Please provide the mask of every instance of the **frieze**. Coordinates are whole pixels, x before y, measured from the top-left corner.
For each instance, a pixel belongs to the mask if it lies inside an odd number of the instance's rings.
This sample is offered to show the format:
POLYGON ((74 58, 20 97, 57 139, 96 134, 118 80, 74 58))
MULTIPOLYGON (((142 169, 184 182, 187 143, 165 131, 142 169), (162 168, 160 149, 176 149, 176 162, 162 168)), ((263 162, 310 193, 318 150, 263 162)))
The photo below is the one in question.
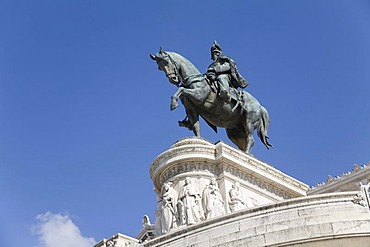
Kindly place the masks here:
POLYGON ((157 170, 160 165, 164 163, 171 158, 178 156, 185 155, 193 154, 201 155, 205 155, 214 157, 215 149, 211 146, 212 147, 206 146, 197 146, 194 145, 190 146, 184 146, 171 149, 163 153, 155 159, 150 168, 150 173, 152 178, 154 173, 157 170))
POLYGON ((220 170, 218 166, 217 165, 213 165, 209 163, 205 162, 180 162, 182 163, 177 163, 176 165, 166 169, 160 176, 159 183, 162 184, 170 179, 175 176, 182 173, 189 172, 208 172, 212 174, 216 175, 220 174, 220 170))
POLYGON ((225 165, 224 167, 225 171, 226 172, 240 179, 267 191, 279 197, 286 199, 290 199, 293 198, 289 194, 284 192, 278 188, 272 185, 267 183, 260 179, 256 177, 246 173, 239 169, 229 165, 225 165))
POLYGON ((256 177, 249 176, 246 172, 243 171, 243 167, 251 166, 262 172, 261 175, 267 174, 271 175, 276 182, 283 181, 299 190, 307 191, 308 186, 290 177, 285 175, 271 166, 241 152, 221 142, 214 145, 206 143, 206 144, 195 143, 191 141, 184 140, 176 144, 168 150, 158 156, 153 162, 150 169, 150 176, 157 186, 177 175, 186 172, 200 172, 207 171, 214 174, 218 174, 220 172, 214 169, 224 163, 229 165, 224 169, 228 169, 230 173, 245 180, 282 198, 288 199, 296 195, 285 191, 275 186, 268 186, 267 182, 256 177), (232 158, 237 160, 236 164, 229 159, 232 158), (240 166, 240 169, 235 168, 240 166))
POLYGON ((258 162, 257 162, 253 159, 249 158, 244 154, 240 154, 240 153, 226 146, 224 146, 223 151, 224 152, 239 159, 240 160, 253 166, 260 170, 264 171, 275 177, 303 190, 305 190, 309 187, 301 183, 297 182, 298 181, 287 176, 282 175, 281 172, 275 170, 268 167, 269 165, 262 164, 258 162))

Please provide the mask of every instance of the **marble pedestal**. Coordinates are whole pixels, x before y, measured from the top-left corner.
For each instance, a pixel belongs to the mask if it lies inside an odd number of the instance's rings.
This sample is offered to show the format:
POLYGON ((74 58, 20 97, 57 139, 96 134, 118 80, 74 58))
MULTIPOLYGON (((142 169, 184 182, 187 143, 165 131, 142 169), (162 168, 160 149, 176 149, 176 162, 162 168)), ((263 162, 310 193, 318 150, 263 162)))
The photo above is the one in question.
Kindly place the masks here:
POLYGON ((245 203, 246 208, 257 206, 288 199, 305 196, 309 186, 287 175, 275 168, 222 142, 214 144, 206 140, 193 137, 195 138, 186 138, 178 141, 166 151, 159 155, 153 162, 150 168, 150 175, 157 193, 161 193, 161 188, 165 182, 171 182, 173 188, 179 193, 184 184, 185 177, 191 178, 193 184, 202 192, 209 183, 210 179, 215 178, 224 201, 225 213, 230 212, 230 191, 234 183, 239 181, 241 196, 245 203))

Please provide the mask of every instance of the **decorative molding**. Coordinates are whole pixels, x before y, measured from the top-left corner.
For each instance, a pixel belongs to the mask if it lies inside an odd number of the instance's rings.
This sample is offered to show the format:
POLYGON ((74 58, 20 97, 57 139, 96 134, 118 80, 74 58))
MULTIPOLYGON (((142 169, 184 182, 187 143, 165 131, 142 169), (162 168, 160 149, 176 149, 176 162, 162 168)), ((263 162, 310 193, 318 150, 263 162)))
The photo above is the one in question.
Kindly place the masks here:
POLYGON ((366 206, 370 211, 370 182, 365 185, 365 184, 360 183, 360 191, 359 195, 361 192, 361 196, 364 206, 366 206))
POLYGON ((235 158, 244 163, 248 164, 261 171, 265 172, 279 180, 282 180, 288 183, 293 186, 306 191, 309 187, 305 184, 285 174, 266 163, 262 162, 227 145, 221 142, 220 142, 215 146, 219 145, 223 147, 221 148, 216 148, 217 151, 221 150, 221 152, 223 152, 235 158))
POLYGON ((219 175, 221 171, 218 165, 214 165, 206 162, 200 162, 194 161, 196 162, 182 162, 176 163, 176 165, 171 166, 167 168, 161 173, 159 181, 161 185, 162 184, 167 181, 168 181, 175 176, 181 174, 181 173, 194 172, 207 172, 215 175, 219 175))
POLYGON ((259 187, 259 188, 271 193, 283 199, 291 199, 292 197, 293 196, 276 187, 258 178, 239 169, 229 165, 224 165, 224 171, 252 185, 259 187))
POLYGON ((113 236, 108 239, 104 239, 93 246, 95 247, 137 247, 142 246, 139 244, 139 240, 136 239, 119 233, 113 236))
POLYGON ((360 205, 364 207, 368 206, 367 205, 361 192, 360 192, 354 196, 352 202, 356 204, 360 205))
MULTIPOLYGON (((278 183, 287 183, 283 186, 288 186, 290 190, 295 190, 296 196, 299 194, 303 196, 309 187, 309 186, 285 174, 273 167, 259 160, 225 144, 223 142, 219 142, 215 145, 203 139, 197 138, 186 138, 177 142, 168 150, 159 155, 153 162, 150 168, 150 175, 155 184, 156 187, 160 187, 163 182, 181 172, 181 170, 188 171, 201 171, 208 170, 214 174, 219 174, 219 171, 215 171, 216 167, 222 162, 238 164, 234 166, 241 166, 259 173, 264 177, 267 175, 278 183), (209 164, 209 169, 204 169, 198 165, 202 163, 206 163, 209 164), (180 167, 176 168, 172 167, 172 163, 181 164, 180 167), (185 164, 190 164, 194 167, 189 167, 185 164)), ((274 191, 284 198, 291 198, 291 195, 282 195, 281 193, 274 191)))
POLYGON ((143 245, 144 247, 163 246, 175 246, 180 245, 186 240, 189 245, 200 245, 199 234, 203 236, 207 233, 210 238, 223 238, 223 244, 235 245, 235 234, 239 234, 239 238, 252 237, 248 240, 257 239, 253 237, 260 236, 263 241, 266 233, 273 234, 279 239, 282 230, 291 232, 291 235, 282 234, 287 242, 277 242, 271 243, 263 242, 261 246, 281 245, 288 246, 294 240, 302 244, 305 236, 307 241, 313 240, 312 234, 307 233, 308 229, 315 230, 320 237, 331 239, 340 237, 345 231, 344 237, 349 239, 356 233, 369 235, 368 223, 368 214, 354 206, 351 206, 355 192, 341 192, 322 195, 296 198, 266 205, 262 205, 252 208, 248 208, 213 219, 207 220, 185 228, 179 228, 172 232, 158 237, 143 245), (272 227, 265 227, 257 228, 262 221, 262 217, 267 224, 275 224, 276 228, 272 227), (337 232, 331 226, 341 226, 346 224, 348 222, 351 227, 343 227, 341 232, 337 232), (297 218, 291 219, 291 212, 296 211, 297 218), (244 226, 243 231, 234 231, 242 225, 244 226), (271 215, 275 215, 267 222, 266 217, 271 215), (358 227, 353 227, 352 220, 358 227), (322 229, 330 230, 321 233, 322 229), (353 219, 350 215, 355 215, 353 219), (227 239, 229 233, 231 237, 227 239), (286 223, 281 225, 282 221, 286 223), (292 233, 299 233, 299 235, 292 233))
POLYGON ((203 146, 194 145, 190 146, 185 146, 172 148, 163 153, 156 158, 153 162, 150 168, 150 174, 152 179, 158 171, 160 167, 162 165, 167 163, 171 158, 185 156, 191 156, 206 157, 210 158, 214 160, 214 149, 212 146, 208 147, 209 146, 203 146))
POLYGON ((368 176, 370 180, 370 163, 369 161, 368 163, 361 166, 354 164, 352 170, 347 172, 342 173, 342 175, 338 176, 334 176, 328 175, 327 180, 324 182, 318 183, 314 186, 311 186, 308 192, 308 194, 313 194, 322 190, 323 191, 334 189, 337 187, 338 190, 342 184, 347 184, 351 182, 352 180, 356 180, 353 182, 360 181, 359 176, 360 176, 364 175, 364 179, 368 176), (366 175, 368 173, 369 175, 366 175))
POLYGON ((242 170, 235 167, 235 166, 224 164, 215 165, 207 162, 189 161, 180 162, 170 166, 163 171, 160 176, 156 183, 155 181, 156 187, 160 187, 163 183, 170 180, 174 177, 182 173, 195 172, 209 173, 212 175, 219 176, 223 171, 248 183, 275 195, 283 199, 289 199, 295 197, 290 194, 285 192, 277 187, 257 177, 242 171, 242 170))

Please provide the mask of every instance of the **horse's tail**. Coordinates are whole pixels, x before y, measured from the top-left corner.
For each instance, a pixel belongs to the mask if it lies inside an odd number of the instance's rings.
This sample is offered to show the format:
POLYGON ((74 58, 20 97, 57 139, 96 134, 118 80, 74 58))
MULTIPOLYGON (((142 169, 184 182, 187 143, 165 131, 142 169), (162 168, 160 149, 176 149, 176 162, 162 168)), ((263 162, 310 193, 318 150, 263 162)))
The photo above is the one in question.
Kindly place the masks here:
POLYGON ((268 141, 269 138, 267 134, 269 128, 270 122, 269 115, 267 111, 264 107, 261 106, 261 116, 258 127, 257 132, 258 135, 262 142, 266 147, 268 149, 270 148, 268 147, 273 147, 268 141))

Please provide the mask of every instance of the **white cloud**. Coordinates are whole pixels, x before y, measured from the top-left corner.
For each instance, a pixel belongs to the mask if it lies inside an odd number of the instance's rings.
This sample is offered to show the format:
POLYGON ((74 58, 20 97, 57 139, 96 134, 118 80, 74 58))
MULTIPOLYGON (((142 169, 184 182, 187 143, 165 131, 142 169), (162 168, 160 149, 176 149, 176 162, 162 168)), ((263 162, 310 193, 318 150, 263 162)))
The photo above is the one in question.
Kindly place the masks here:
POLYGON ((92 238, 87 238, 82 236, 80 231, 78 227, 73 223, 69 215, 61 214, 55 214, 48 212, 47 213, 39 215, 37 217, 38 224, 34 228, 35 232, 38 236, 38 247, 92 247, 97 242, 92 238))

